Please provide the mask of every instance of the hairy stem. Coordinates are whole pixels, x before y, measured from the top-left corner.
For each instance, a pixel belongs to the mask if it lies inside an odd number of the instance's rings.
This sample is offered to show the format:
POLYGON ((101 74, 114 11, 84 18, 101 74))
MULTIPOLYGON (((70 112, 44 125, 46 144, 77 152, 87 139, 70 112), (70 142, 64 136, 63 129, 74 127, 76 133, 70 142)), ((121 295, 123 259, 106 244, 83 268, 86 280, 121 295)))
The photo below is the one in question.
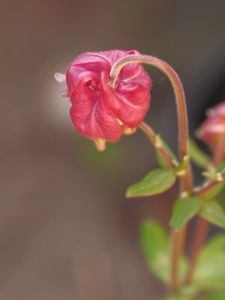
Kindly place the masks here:
POLYGON ((166 161, 168 165, 172 168, 176 168, 177 166, 177 165, 173 158, 163 147, 160 143, 157 143, 157 138, 158 136, 154 131, 147 123, 143 122, 139 125, 139 127, 147 136, 153 145, 157 150, 163 157, 166 161))
MULTIPOLYGON (((130 55, 130 56, 119 60, 116 64, 114 64, 111 70, 110 77, 111 78, 110 83, 111 87, 114 88, 116 87, 116 80, 122 68, 126 65, 130 63, 142 63, 147 64, 156 68, 163 72, 169 79, 172 85, 174 91, 176 102, 179 133, 178 131, 179 139, 179 155, 181 160, 185 156, 189 155, 189 148, 188 143, 189 137, 188 120, 185 96, 183 86, 180 79, 178 75, 172 67, 168 64, 162 60, 152 56, 144 55, 130 55)), ((192 176, 191 167, 189 163, 186 174, 181 178, 181 182, 182 190, 189 191, 192 189, 192 176)))
MULTIPOLYGON (((142 63, 147 64, 156 68, 163 72, 169 79, 172 85, 174 91, 176 102, 178 122, 178 134, 179 154, 180 160, 189 155, 189 151, 188 144, 189 137, 188 120, 185 96, 183 86, 180 79, 178 75, 172 67, 165 62, 155 57, 144 55, 131 55, 127 57, 120 60, 112 66, 110 77, 110 84, 114 89, 116 86, 116 80, 122 68, 126 65, 130 63, 142 63)), ((172 291, 176 293, 179 289, 180 282, 179 281, 179 262, 184 249, 185 232, 186 230, 184 226, 183 228, 178 231, 173 231, 171 235, 171 247, 172 245, 171 254, 171 285, 172 291)), ((191 192, 192 188, 192 172, 190 163, 188 161, 188 165, 184 176, 180 177, 181 192, 191 192)))

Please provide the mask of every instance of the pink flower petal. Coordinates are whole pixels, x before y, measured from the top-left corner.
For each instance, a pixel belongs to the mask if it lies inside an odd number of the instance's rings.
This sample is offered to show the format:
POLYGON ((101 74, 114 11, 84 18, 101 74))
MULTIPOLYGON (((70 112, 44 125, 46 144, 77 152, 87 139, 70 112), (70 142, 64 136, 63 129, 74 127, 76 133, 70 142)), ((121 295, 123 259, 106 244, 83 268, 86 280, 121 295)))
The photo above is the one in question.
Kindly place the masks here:
POLYGON ((125 66, 121 71, 116 82, 116 88, 113 90, 109 85, 110 75, 110 71, 112 67, 119 59, 124 58, 130 55, 139 54, 136 50, 127 51, 117 50, 110 50, 112 51, 92 52, 84 53, 78 56, 68 67, 66 74, 66 80, 68 88, 68 95, 72 104, 71 111, 71 115, 72 121, 76 129, 83 135, 91 139, 103 139, 115 142, 120 138, 125 126, 129 128, 136 128, 144 118, 150 106, 150 96, 149 92, 151 87, 151 80, 140 64, 135 63, 131 63, 125 66))
POLYGON ((94 90, 90 90, 87 84, 82 81, 80 81, 79 85, 75 89, 72 95, 72 105, 70 113, 72 121, 74 125, 81 135, 85 136, 92 139, 96 139, 99 138, 108 140, 114 142, 119 140, 122 133, 121 127, 117 121, 116 117, 105 105, 103 100, 104 96, 101 91, 97 92, 94 90))

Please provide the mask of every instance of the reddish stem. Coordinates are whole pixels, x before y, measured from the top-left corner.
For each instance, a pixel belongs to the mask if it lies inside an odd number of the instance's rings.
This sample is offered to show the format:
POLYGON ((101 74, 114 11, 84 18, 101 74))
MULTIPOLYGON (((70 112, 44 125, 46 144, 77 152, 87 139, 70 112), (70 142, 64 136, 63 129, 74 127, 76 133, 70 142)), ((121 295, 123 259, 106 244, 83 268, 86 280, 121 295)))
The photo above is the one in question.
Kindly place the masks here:
MULTIPOLYGON (((110 84, 114 89, 116 85, 116 79, 122 68, 126 65, 130 63, 144 63, 154 67, 158 69, 164 73, 169 79, 172 85, 174 91, 176 103, 177 110, 178 124, 178 130, 179 156, 181 161, 185 156, 189 156, 189 145, 188 147, 189 138, 188 119, 187 112, 185 95, 182 83, 178 75, 172 67, 165 62, 155 57, 144 55, 130 55, 130 56, 119 60, 116 64, 113 65, 110 76, 111 80, 110 84)), ((172 290, 176 293, 179 289, 179 262, 184 249, 185 232, 186 230, 184 226, 183 228, 178 231, 173 231, 171 237, 172 244, 171 255, 171 284, 172 290)), ((184 176, 180 177, 181 192, 192 192, 192 172, 190 162, 189 162, 184 176)))
POLYGON ((224 136, 217 147, 215 149, 213 153, 214 166, 217 167, 218 167, 223 160, 224 159, 225 147, 225 134, 224 136))
POLYGON ((205 184, 202 188, 194 190, 192 193, 192 195, 199 196, 204 196, 206 194, 215 187, 221 184, 221 183, 225 178, 225 171, 224 171, 220 174, 222 179, 221 181, 217 180, 210 181, 209 183, 205 184))
MULTIPOLYGON (((208 221, 202 218, 199 218, 199 219, 195 235, 194 234, 194 239, 192 244, 191 261, 190 267, 186 278, 186 283, 191 283, 193 279, 194 273, 199 255, 202 248, 204 244, 210 225, 208 221)), ((225 135, 224 137, 217 147, 215 149, 213 154, 213 158, 214 162, 213 164, 216 169, 220 164, 224 158, 225 139, 225 135)), ((202 196, 218 185, 221 184, 221 181, 216 180, 210 182, 204 186, 199 190, 193 192, 193 194, 198 196, 202 196)), ((221 173, 221 177, 224 178, 225 176, 225 171, 221 173)))
MULTIPOLYGON (((114 89, 116 85, 116 80, 122 68, 126 65, 130 63, 142 63, 147 64, 156 68, 163 72, 169 79, 172 85, 174 91, 176 102, 178 122, 179 148, 179 156, 182 161, 183 157, 189 155, 189 138, 188 119, 187 112, 185 95, 182 83, 178 75, 172 67, 164 61, 155 57, 146 55, 130 55, 130 56, 119 60, 112 67, 110 75, 110 84, 114 89)), ((181 189, 187 191, 191 191, 192 187, 192 175, 191 166, 192 165, 188 164, 187 171, 185 176, 181 177, 181 189)))
POLYGON ((161 145, 156 145, 157 136, 153 129, 147 124, 147 123, 143 122, 139 125, 139 127, 147 136, 151 142, 155 147, 157 150, 163 157, 166 161, 168 165, 172 168, 176 168, 177 166, 177 165, 173 158, 161 145))
POLYGON ((199 254, 203 246, 205 239, 206 239, 209 227, 209 225, 208 221, 202 218, 198 218, 198 223, 196 231, 193 237, 194 237, 191 250, 191 259, 190 257, 191 262, 185 282, 188 284, 193 280, 193 277, 195 269, 199 254))

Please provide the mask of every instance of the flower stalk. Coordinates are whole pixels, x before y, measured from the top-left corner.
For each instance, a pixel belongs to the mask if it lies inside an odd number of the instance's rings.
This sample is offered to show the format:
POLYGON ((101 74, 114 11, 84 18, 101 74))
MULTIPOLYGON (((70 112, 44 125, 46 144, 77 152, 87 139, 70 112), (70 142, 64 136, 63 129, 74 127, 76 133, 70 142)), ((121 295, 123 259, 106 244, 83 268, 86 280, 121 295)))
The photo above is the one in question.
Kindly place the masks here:
MULTIPOLYGON (((178 75, 172 67, 168 64, 162 60, 152 56, 144 55, 130 55, 130 56, 119 60, 114 64, 111 70, 110 75, 110 86, 115 89, 117 77, 124 66, 130 63, 143 63, 155 67, 161 71, 167 76, 171 83, 174 91, 176 103, 177 110, 178 124, 178 132, 179 156, 181 160, 185 156, 189 155, 189 148, 188 144, 189 138, 189 134, 188 119, 186 103, 185 95, 182 83, 178 75)), ((188 164, 186 174, 181 179, 181 190, 188 192, 192 190, 192 173, 190 164, 188 164)))
MULTIPOLYGON (((116 87, 116 82, 119 74, 122 68, 126 65, 130 63, 142 63, 147 64, 156 68, 163 72, 167 76, 171 83, 174 91, 176 103, 177 110, 178 124, 178 134, 179 138, 178 141, 179 155, 181 162, 184 157, 189 157, 189 134, 188 119, 185 95, 182 83, 178 75, 175 71, 170 65, 163 61, 157 58, 152 56, 142 55, 131 55, 131 56, 121 59, 114 64, 111 70, 110 75, 111 79, 109 83, 113 89, 116 87)), ((180 286, 179 277, 179 265, 180 259, 184 250, 184 244, 186 228, 184 227, 179 230, 172 231, 171 236, 171 288, 174 293, 178 291, 180 286)), ((180 176, 180 192, 190 193, 192 190, 192 172, 190 162, 188 162, 186 170, 183 176, 180 176)), ((150 139, 153 139, 153 136, 151 132, 150 139)))
POLYGON ((142 122, 139 126, 140 129, 144 132, 151 142, 156 149, 162 156, 170 167, 173 169, 174 169, 177 167, 177 163, 170 154, 170 153, 166 151, 166 150, 163 146, 160 138, 148 124, 144 122, 142 122))

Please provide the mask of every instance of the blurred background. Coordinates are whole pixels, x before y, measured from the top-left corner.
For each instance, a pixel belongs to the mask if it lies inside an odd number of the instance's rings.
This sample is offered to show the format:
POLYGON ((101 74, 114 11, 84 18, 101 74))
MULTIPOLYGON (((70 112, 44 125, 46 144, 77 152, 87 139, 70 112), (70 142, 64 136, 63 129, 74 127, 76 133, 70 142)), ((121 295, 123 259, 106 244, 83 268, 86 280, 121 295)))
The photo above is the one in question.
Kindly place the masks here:
MULTIPOLYGON (((157 56, 169 62, 181 76, 186 90, 191 131, 195 129, 203 119, 205 109, 225 99, 225 1, 195 0, 115 0, 111 1, 103 0, 90 1, 86 0, 19 0, 0 0, 0 64, 1 100, 0 104, 1 128, 0 151, 1 155, 0 184, 0 299, 9 300, 59 300, 63 299, 90 300, 137 300, 156 299, 156 295, 165 292, 148 270, 138 242, 138 226, 143 217, 159 218, 163 224, 167 223, 175 191, 170 191, 162 197, 127 200, 124 195, 127 186, 141 178, 156 164, 152 147, 142 133, 123 138, 118 144, 108 145, 106 153, 98 153, 91 142, 85 140, 76 133, 71 124, 68 101, 59 95, 65 88, 53 80, 53 72, 64 72, 66 67, 76 55, 82 52, 104 50, 115 48, 126 49, 137 49, 141 52, 157 56)), ((147 68, 153 78, 152 106, 146 119, 166 139, 175 150, 177 137, 176 117, 173 93, 167 79, 160 72, 147 68)))

